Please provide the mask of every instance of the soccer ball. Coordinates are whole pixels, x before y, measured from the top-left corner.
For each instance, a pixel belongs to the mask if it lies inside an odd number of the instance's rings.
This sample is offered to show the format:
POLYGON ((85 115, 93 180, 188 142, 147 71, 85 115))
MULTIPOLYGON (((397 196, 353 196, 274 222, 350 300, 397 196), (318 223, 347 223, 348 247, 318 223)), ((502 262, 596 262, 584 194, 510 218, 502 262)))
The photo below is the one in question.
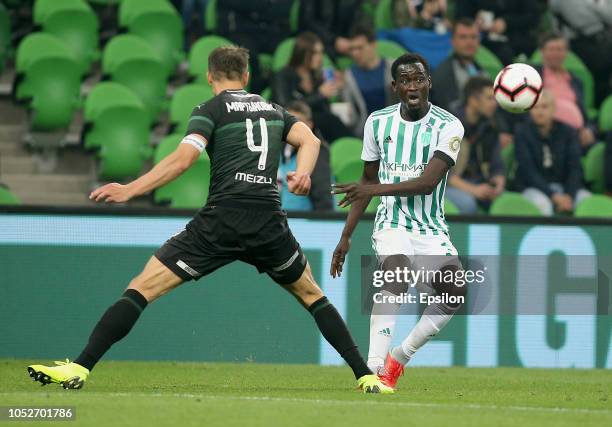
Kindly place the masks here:
POLYGON ((512 113, 522 113, 527 111, 533 107, 538 100, 542 89, 542 79, 538 72, 531 66, 523 63, 516 63, 507 66, 498 74, 494 82, 494 91, 495 97, 498 103, 503 109, 512 113))

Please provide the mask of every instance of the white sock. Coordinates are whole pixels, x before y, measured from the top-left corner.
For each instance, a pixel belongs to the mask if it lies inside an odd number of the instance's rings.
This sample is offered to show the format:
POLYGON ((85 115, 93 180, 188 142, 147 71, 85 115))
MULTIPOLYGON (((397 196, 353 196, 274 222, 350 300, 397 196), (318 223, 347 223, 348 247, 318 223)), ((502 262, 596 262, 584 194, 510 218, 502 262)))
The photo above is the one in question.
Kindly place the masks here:
POLYGON ((401 345, 394 348, 391 352, 392 356, 398 361, 403 364, 407 364, 417 350, 421 347, 440 331, 449 321, 457 309, 454 309, 443 304, 431 304, 426 307, 421 317, 415 326, 406 338, 402 341, 401 345))
MULTIPOLYGON (((400 308, 400 304, 380 303, 375 303, 373 307, 370 322, 370 336, 368 357, 367 364, 370 369, 375 374, 379 372, 384 365, 391 343, 395 328, 397 312, 400 308)), ((383 296, 384 294, 392 295, 386 291, 382 291, 383 296)))

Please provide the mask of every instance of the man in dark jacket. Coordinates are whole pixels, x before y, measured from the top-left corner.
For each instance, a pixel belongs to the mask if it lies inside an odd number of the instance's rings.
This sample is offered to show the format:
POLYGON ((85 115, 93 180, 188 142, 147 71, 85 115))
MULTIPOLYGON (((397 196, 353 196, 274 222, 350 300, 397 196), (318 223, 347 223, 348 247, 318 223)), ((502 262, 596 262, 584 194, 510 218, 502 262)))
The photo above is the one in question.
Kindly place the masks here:
POLYGON ((460 107, 463 97, 463 89, 469 78, 478 75, 488 76, 473 59, 480 45, 480 36, 478 28, 473 20, 469 18, 464 18, 454 23, 451 40, 453 49, 452 54, 438 66, 432 76, 432 83, 431 100, 433 104, 450 111, 456 110, 460 107))
POLYGON ((495 114, 497 106, 493 91, 493 84, 490 79, 476 76, 470 79, 465 87, 465 100, 463 108, 457 112, 457 116, 466 128, 458 159, 449 177, 446 197, 457 206, 461 214, 476 214, 479 206, 485 208, 504 191, 505 185, 504 165, 501 158, 500 135, 499 127, 496 122, 495 114))
POLYGON ((272 54, 280 42, 291 35, 289 19, 290 11, 294 0, 261 0, 255 1, 233 0, 217 0, 217 30, 218 34, 249 50, 250 54, 251 92, 258 93, 266 87, 265 77, 260 73, 259 54, 264 53, 272 54))
POLYGON ((576 131, 570 127, 554 119, 555 104, 552 94, 544 89, 538 102, 530 111, 530 119, 519 125, 515 137, 517 166, 516 183, 519 190, 523 190, 523 195, 530 200, 541 210, 544 215, 551 216, 555 211, 561 213, 571 213, 574 209, 576 204, 591 194, 583 188, 583 174, 580 160, 581 152, 576 131))
POLYGON ((483 35, 482 43, 496 54, 505 65, 512 63, 517 54, 523 53, 529 56, 535 50, 539 25, 543 14, 546 10, 546 0, 455 0, 455 19, 466 17, 474 19, 483 35))

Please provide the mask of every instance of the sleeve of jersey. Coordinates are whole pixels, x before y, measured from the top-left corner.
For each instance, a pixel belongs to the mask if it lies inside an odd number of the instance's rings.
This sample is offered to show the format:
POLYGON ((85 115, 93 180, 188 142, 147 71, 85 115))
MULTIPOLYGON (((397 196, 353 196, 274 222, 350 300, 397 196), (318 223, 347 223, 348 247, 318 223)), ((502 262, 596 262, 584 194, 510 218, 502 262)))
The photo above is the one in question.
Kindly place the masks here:
POLYGON ((464 130, 463 126, 459 120, 454 120, 446 125, 440 132, 434 155, 435 156, 440 158, 448 163, 450 167, 454 166, 457 159, 461 144, 462 139, 464 134, 464 130))
POLYGON ((205 104, 199 106, 194 109, 189 119, 187 130, 185 134, 185 139, 189 137, 192 134, 198 134, 205 138, 206 141, 210 141, 215 125, 215 121, 210 109, 209 104, 205 104))
POLYGON ((364 128, 363 146, 362 149, 361 159, 365 161, 376 161, 380 159, 380 153, 376 138, 374 134, 373 122, 370 116, 366 122, 364 128))
POLYGON ((292 126, 299 121, 296 117, 291 114, 286 110, 283 110, 283 117, 284 125, 282 138, 284 142, 285 141, 289 132, 290 132, 292 126))

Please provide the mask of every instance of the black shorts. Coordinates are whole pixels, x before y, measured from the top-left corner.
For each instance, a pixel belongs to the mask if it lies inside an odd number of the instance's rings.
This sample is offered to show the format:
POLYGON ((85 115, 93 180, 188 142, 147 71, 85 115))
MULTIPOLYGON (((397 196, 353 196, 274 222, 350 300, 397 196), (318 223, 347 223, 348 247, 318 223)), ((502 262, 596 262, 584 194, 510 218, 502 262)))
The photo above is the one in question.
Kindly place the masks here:
POLYGON ((167 240, 165 244, 155 252, 155 257, 167 267, 185 281, 196 280, 231 262, 238 260, 254 265, 260 273, 267 273, 275 282, 285 285, 297 281, 301 276, 306 266, 306 259, 298 243, 289 229, 285 212, 277 208, 261 205, 230 202, 220 202, 213 205, 208 205, 201 209, 187 225, 185 230, 167 240))

